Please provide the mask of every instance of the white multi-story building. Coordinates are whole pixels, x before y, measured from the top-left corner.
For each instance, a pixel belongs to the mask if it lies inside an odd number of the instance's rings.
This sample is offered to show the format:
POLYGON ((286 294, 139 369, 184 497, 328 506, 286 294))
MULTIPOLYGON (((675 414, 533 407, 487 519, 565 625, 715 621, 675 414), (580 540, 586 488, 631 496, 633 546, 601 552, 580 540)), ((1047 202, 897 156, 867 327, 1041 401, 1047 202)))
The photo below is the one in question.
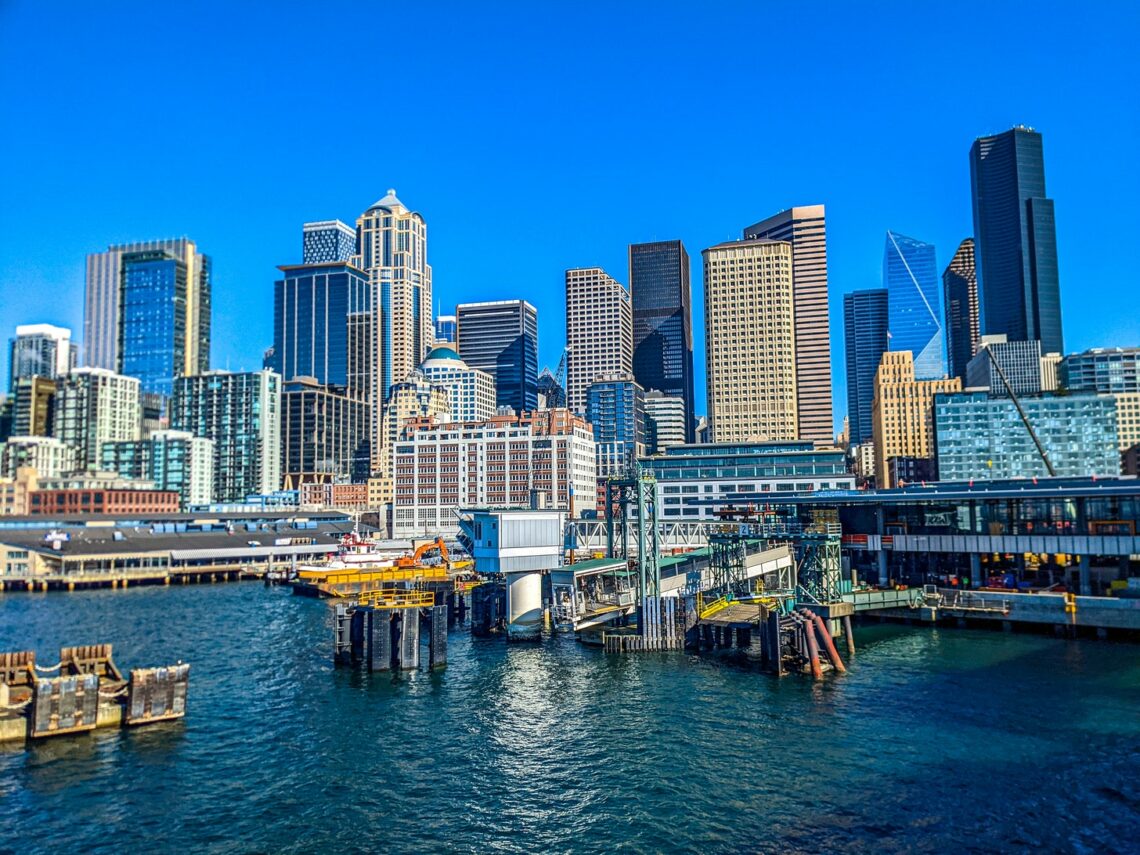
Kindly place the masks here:
POLYGON ((373 295, 372 346, 374 354, 371 382, 373 472, 382 469, 384 408, 392 386, 405 378, 419 365, 434 342, 435 333, 432 312, 432 274, 427 259, 426 222, 419 213, 408 210, 391 189, 356 220, 359 254, 353 258, 353 265, 366 273, 373 295))
POLYGON ((10 372, 9 390, 15 390, 17 380, 36 376, 55 379, 65 376, 77 365, 77 345, 71 341, 71 330, 47 324, 17 325, 15 338, 11 339, 9 368, 10 372))
POLYGON ((58 478, 76 469, 76 448, 55 437, 31 436, 12 436, 0 445, 0 477, 15 478, 19 467, 30 467, 35 469, 37 476, 42 479, 58 478))
POLYGON ((594 381, 603 376, 633 375, 633 323, 631 297, 625 287, 599 267, 567 270, 565 274, 568 359, 567 368, 567 391, 568 407, 575 413, 584 414, 586 406, 586 390, 594 381))
MULTIPOLYGON (((798 439, 797 377, 792 244, 763 238, 728 242, 703 250, 704 278, 707 401, 713 442, 781 441, 798 439)), ((830 405, 826 438, 831 439, 830 405)))
POLYGON ((60 381, 54 404, 53 429, 55 436, 76 449, 76 468, 83 470, 96 470, 100 467, 102 447, 105 442, 136 440, 140 436, 142 413, 140 399, 140 382, 137 378, 124 376, 104 368, 77 368, 60 381))
POLYGON ((652 426, 652 453, 658 453, 669 447, 685 444, 688 415, 684 399, 679 396, 670 396, 659 390, 648 390, 643 397, 646 412, 652 426))
POLYGON ((533 493, 543 497, 547 508, 571 510, 593 507, 596 486, 595 445, 589 424, 566 409, 552 409, 510 416, 497 416, 482 422, 435 424, 428 420, 408 425, 404 439, 396 444, 393 537, 400 538, 453 534, 458 531, 457 511, 465 507, 529 507, 533 493))
POLYGON ((418 369, 432 385, 443 387, 447 392, 452 421, 483 421, 496 413, 496 396, 495 381, 489 373, 470 366, 449 346, 440 346, 433 349, 418 369))

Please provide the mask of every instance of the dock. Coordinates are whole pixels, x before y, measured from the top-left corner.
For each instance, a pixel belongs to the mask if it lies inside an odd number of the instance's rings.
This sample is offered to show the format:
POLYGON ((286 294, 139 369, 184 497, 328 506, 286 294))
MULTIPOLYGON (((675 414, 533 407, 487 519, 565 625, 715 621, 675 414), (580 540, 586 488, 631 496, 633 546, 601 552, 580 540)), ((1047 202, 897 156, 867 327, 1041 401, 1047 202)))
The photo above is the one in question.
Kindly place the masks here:
POLYGON ((114 662, 110 643, 61 648, 59 663, 45 667, 37 664, 34 651, 0 652, 0 742, 26 742, 70 734, 89 732, 98 728, 131 727, 184 718, 190 665, 180 662, 172 666, 132 669, 126 679, 114 662))

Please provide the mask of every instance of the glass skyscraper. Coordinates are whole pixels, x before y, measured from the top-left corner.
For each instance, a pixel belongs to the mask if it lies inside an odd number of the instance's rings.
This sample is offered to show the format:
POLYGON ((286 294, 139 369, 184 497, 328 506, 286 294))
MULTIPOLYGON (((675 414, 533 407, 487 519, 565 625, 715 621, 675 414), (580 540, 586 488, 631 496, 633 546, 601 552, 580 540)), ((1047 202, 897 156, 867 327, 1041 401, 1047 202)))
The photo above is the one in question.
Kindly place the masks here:
POLYGON ((280 266, 283 278, 274 283, 274 343, 269 361, 271 368, 287 381, 297 377, 313 377, 318 383, 341 386, 367 395, 372 352, 370 347, 371 311, 369 283, 364 272, 347 263, 336 263, 280 266))
POLYGON ((457 320, 455 315, 438 315, 435 321, 435 338, 436 344, 448 343, 454 346, 456 342, 457 324, 457 320))
POLYGON ((913 354, 916 380, 937 379, 945 376, 942 349, 943 343, 939 280, 933 245, 889 231, 886 235, 883 268, 883 284, 888 292, 889 349, 893 351, 907 350, 913 354))
POLYGON ((844 320, 849 428, 851 445, 872 440, 872 407, 876 374, 882 354, 888 350, 888 289, 868 289, 844 294, 844 320))
POLYGON ((487 372, 495 379, 497 407, 509 406, 517 413, 537 409, 538 351, 537 309, 524 299, 461 304, 457 308, 457 349, 460 357, 467 365, 487 372))
POLYGON ((586 417, 593 430, 595 445, 598 478, 627 474, 639 457, 645 457, 648 427, 643 388, 629 376, 602 378, 590 385, 586 392, 586 417))
POLYGON ((977 138, 970 152, 974 226, 983 334, 1005 334, 1010 341, 1040 340, 1042 353, 1064 352, 1061 314, 1053 200, 1046 197, 1042 136, 1029 128, 1017 127, 998 135, 977 138))
POLYGON ((188 271, 186 263, 167 250, 159 249, 122 254, 121 262, 118 338, 118 374, 139 379, 141 393, 170 397, 174 379, 185 374, 188 323, 187 318, 188 271))
POLYGON ((660 391, 684 401, 686 412, 686 442, 694 442, 695 411, 690 272, 689 256, 680 240, 629 245, 629 263, 633 321, 633 375, 643 389, 660 391))

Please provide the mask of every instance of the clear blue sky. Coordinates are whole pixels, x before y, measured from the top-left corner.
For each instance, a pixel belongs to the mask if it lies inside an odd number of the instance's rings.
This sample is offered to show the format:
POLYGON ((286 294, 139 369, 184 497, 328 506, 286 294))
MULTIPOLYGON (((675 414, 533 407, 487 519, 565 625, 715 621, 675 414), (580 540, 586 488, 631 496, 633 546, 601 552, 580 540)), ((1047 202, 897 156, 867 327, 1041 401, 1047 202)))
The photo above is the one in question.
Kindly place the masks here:
POLYGON ((85 4, 0 0, 0 322, 5 339, 17 323, 49 322, 81 330, 84 255, 114 242, 187 235, 214 258, 214 366, 254 369, 270 340, 275 265, 300 261, 300 224, 336 216, 350 222, 390 187, 427 219, 436 298, 448 309, 461 300, 525 297, 539 306, 541 362, 556 363, 564 336, 563 269, 598 264, 628 285, 626 244, 680 236, 692 254, 699 399, 703 413, 704 362, 700 250, 791 204, 827 205, 836 419, 846 411, 841 320, 843 292, 878 285, 886 228, 936 244, 940 270, 972 229, 967 152, 974 137, 1024 122, 1044 132, 1048 192, 1055 198, 1066 348, 1140 344, 1140 292, 1134 250, 1140 227, 1138 4, 981 3, 647 4, 337 4, 85 4))

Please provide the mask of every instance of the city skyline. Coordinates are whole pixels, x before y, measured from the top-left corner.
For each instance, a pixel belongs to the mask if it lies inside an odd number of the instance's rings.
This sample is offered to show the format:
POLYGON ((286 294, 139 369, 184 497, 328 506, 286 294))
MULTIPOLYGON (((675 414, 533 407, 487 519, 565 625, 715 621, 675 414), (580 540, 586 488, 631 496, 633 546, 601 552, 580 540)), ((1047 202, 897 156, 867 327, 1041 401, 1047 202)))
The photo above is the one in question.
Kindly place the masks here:
MULTIPOLYGON (((871 64, 837 80, 834 61, 812 71, 814 81, 828 83, 810 117, 794 105, 778 106, 770 121, 796 124, 806 143, 795 151, 774 138, 756 148, 752 136, 769 121, 753 119, 714 141, 689 128, 659 146, 646 146, 657 125, 639 131, 629 124, 622 86, 640 92, 639 53, 607 71, 617 84, 598 93, 590 77, 565 87, 572 108, 588 104, 615 127, 615 144, 596 154, 581 149, 582 131, 571 133, 555 152, 565 157, 556 176, 541 167, 546 160, 520 151, 554 118, 553 108, 528 96, 546 81, 545 71, 522 88, 528 94, 517 116, 497 110, 474 120, 463 99, 478 107, 478 85, 504 80, 496 70, 484 71, 458 92, 462 120, 475 122, 452 142, 430 142, 407 158, 385 143, 362 171, 356 162, 329 169, 326 144, 276 142, 264 161, 235 168, 219 162, 280 99, 271 93, 240 107, 213 77, 202 83, 206 116, 234 123, 224 142, 162 135, 148 142, 153 151, 139 161, 140 144, 116 135, 117 151, 91 137, 107 118, 76 102, 81 141, 94 146, 83 175, 31 125, 28 134, 2 142, 5 195, 0 243, 1 327, 11 330, 19 323, 56 323, 81 336, 83 257, 109 245, 189 234, 212 255, 215 306, 212 368, 254 369, 272 338, 270 304, 277 265, 302 261, 296 233, 306 223, 338 218, 349 223, 388 187, 396 186, 432 226, 433 301, 448 313, 461 301, 532 299, 541 315, 539 366, 556 365, 565 338, 560 296, 563 271, 571 267, 602 266, 628 287, 625 262, 629 243, 680 239, 692 254, 738 235, 740 227, 785 208, 818 202, 827 206, 833 428, 839 429, 846 406, 842 337, 842 294, 878 285, 882 232, 888 228, 919 235, 940 248, 942 261, 972 229, 968 154, 974 139, 1026 122, 1044 133, 1050 196, 1055 202, 1066 352, 1138 342, 1140 325, 1129 313, 1100 313, 1074 297, 1092 286, 1109 301, 1123 301, 1133 287, 1122 254, 1103 251, 1135 231, 1138 213, 1126 206, 1110 223, 1083 216, 1108 186, 1134 198, 1138 174, 1132 162, 1083 157, 1087 126, 1115 103, 1110 93, 1088 95, 1087 79, 1109 76, 1127 86, 1129 77, 1106 73, 1101 55, 1091 56, 1075 77, 1050 68, 1029 83, 993 82, 993 74, 959 68, 926 81, 929 106, 916 103, 913 123, 936 122, 937 132, 884 160, 875 148, 879 135, 902 126, 878 114, 859 117, 841 102, 862 87, 883 86, 888 69, 871 64), (89 214, 60 234, 40 235, 57 187, 89 214), (501 154, 477 143, 469 164, 454 151, 488 128, 520 138, 501 154), (202 181, 168 193, 166 171, 138 173, 136 167, 174 159, 202 181), (506 232, 520 235, 506 270, 481 249, 506 232), (955 106, 951 123, 935 107, 967 86, 976 96, 955 106), (741 168, 779 158, 780 170, 741 168), (843 135, 825 134, 836 120, 846 123, 843 135), (635 176, 627 168, 634 156, 646 164, 635 176), (606 217, 587 216, 605 198, 606 217), (682 192, 700 204, 675 203, 682 192), (234 221, 235 204, 248 208, 234 221)), ((76 48, 51 75, 19 44, 4 42, 14 65, 27 69, 27 91, 8 90, 13 107, 30 115, 69 106, 68 96, 52 94, 85 55, 86 34, 116 38, 98 22, 83 30, 64 21, 59 44, 76 48)), ((765 66, 796 48, 779 46, 776 57, 756 58, 722 49, 685 82, 681 94, 722 109, 740 96, 738 87, 714 88, 717 81, 765 66)), ((997 9, 986 33, 974 33, 952 17, 937 22, 948 33, 960 27, 983 49, 1014 27, 1045 27, 997 9)), ((415 113, 432 121, 452 99, 439 77, 427 76, 415 113)), ((821 46, 860 26, 853 12, 839 12, 803 40, 821 46)), ((696 414, 705 414, 704 340, 694 335, 696 414)), ((412 38, 400 51, 454 50, 456 36, 445 33, 438 48, 412 38)), ((701 276, 693 268, 694 329, 703 329, 701 276)), ((173 71, 159 67, 138 94, 169 84, 173 71)), ((775 32, 794 26, 786 10, 765 21, 775 32)), ((1119 30, 1089 21, 1080 24, 1111 40, 1119 30)), ((704 23, 691 36, 699 46, 711 41, 713 29, 704 23)), ((102 73, 95 67, 82 86, 97 85, 102 73)), ((665 21, 653 26, 669 33, 680 24, 665 21)))

